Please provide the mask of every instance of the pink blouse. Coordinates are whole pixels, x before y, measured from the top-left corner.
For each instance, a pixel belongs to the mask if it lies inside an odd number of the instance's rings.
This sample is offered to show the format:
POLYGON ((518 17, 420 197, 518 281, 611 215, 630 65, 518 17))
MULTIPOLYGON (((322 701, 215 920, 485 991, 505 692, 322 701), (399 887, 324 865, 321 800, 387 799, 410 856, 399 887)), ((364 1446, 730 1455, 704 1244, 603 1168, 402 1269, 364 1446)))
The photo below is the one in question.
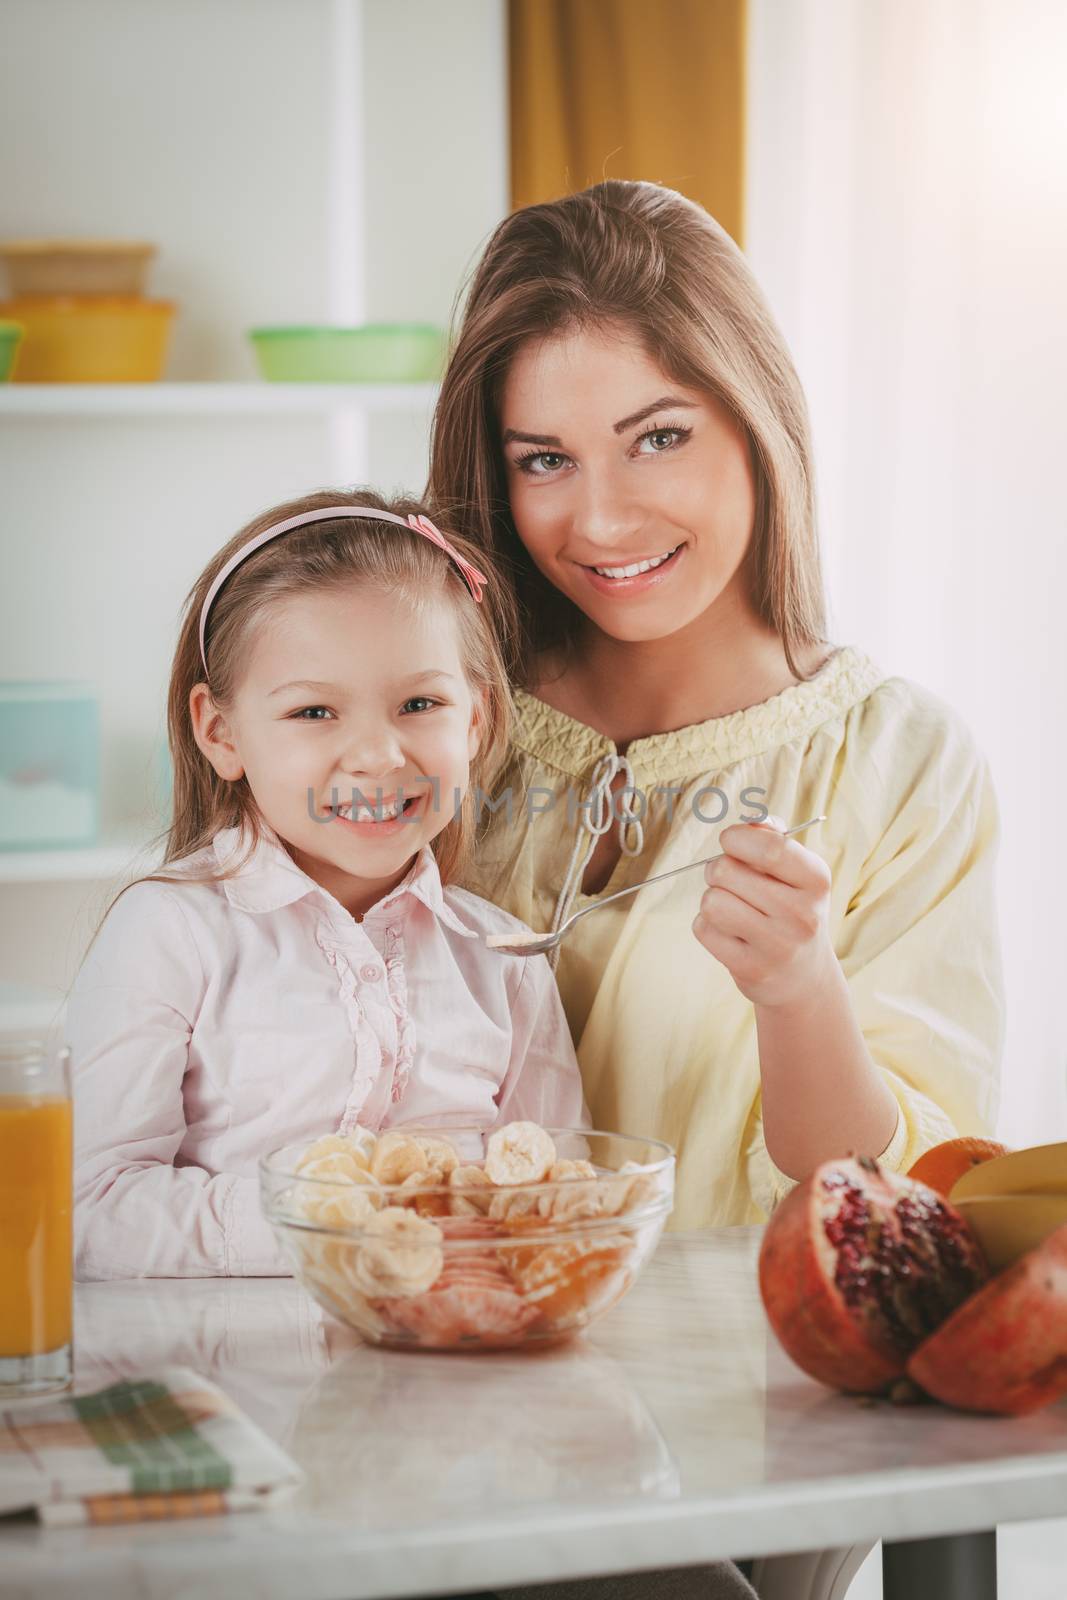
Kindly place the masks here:
MULTIPOLYGON (((406 1125, 491 1127, 522 1118, 557 1127, 588 1124, 571 1037, 546 957, 502 957, 485 948, 484 935, 523 929, 516 919, 468 891, 442 885, 431 850, 423 849, 405 880, 359 922, 296 865, 274 835, 267 838, 238 876, 218 884, 144 882, 129 888, 109 914, 74 983, 65 1024, 75 1081, 75 1236, 78 1277, 282 1275, 288 1268, 259 1206, 256 1162, 268 1150, 360 1124, 375 1131, 406 1125)), ((195 874, 232 862, 241 840, 232 828, 167 874, 195 874)))

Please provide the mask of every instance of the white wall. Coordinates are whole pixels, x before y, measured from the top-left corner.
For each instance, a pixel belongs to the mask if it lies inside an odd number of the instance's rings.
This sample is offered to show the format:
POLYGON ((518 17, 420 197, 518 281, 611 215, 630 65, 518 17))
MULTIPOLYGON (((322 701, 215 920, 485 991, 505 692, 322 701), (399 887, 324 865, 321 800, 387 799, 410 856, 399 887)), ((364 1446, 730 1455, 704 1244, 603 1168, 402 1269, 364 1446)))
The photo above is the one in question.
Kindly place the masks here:
MULTIPOLYGON (((502 0, 364 0, 363 40, 365 96, 363 136, 365 142, 366 314, 370 320, 428 320, 447 326, 459 290, 488 235, 509 209, 505 8, 502 0)), ((368 438, 374 481, 387 489, 421 489, 425 474, 404 477, 407 461, 426 462, 428 416, 370 420, 368 438)))
MULTIPOLYGON (((149 291, 180 302, 168 380, 254 380, 245 330, 259 323, 377 319, 445 322, 462 270, 506 208, 503 0, 225 0, 6 0, 0 67, 0 236, 105 234, 150 238, 161 248, 149 291)), ((4 418, 0 424, 1 538, 5 580, 0 598, 0 678, 71 677, 90 680, 102 700, 104 825, 156 826, 153 795, 166 683, 181 602, 208 556, 257 510, 287 496, 338 480, 420 491, 425 478, 427 414, 373 421, 306 417, 4 418)), ((100 904, 100 891, 0 888, 0 979, 65 986, 79 955, 80 907, 100 904)))
POLYGON ((1067 122, 1060 80, 1067 53, 1067 11, 1055 0, 750 0, 750 137, 748 253, 791 343, 812 407, 836 638, 862 645, 889 670, 918 679, 960 709, 992 762, 1003 816, 1000 889, 1009 1008, 1001 1132, 1011 1144, 1067 1136, 1067 1027, 1062 1018, 1063 907, 1067 877, 1059 834, 1067 768, 1061 731, 1067 706, 1064 595, 1067 590, 1067 520, 1060 482, 1063 426, 1062 377, 1067 361, 1067 122))

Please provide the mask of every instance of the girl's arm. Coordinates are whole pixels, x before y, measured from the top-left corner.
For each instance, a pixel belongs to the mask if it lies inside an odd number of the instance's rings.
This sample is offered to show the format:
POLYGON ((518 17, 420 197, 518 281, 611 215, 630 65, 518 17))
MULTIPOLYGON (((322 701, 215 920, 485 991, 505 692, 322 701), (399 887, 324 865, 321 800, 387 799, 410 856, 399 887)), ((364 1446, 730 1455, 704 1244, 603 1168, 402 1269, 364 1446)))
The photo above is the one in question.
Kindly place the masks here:
POLYGON ((512 1025, 512 1046, 508 1070, 498 1096, 498 1126, 525 1119, 546 1127, 588 1127, 590 1123, 572 1040, 556 983, 545 955, 526 958, 522 963, 522 973, 511 1005, 512 1025))
POLYGON ((256 1178, 222 1173, 213 1175, 195 1165, 175 1165, 187 1134, 183 1084, 189 1061, 190 1039, 205 987, 201 965, 186 919, 174 893, 161 884, 143 883, 130 888, 111 910, 76 980, 68 1007, 66 1038, 71 1049, 75 1100, 75 1252, 77 1276, 81 1279, 281 1274, 288 1270, 259 1208, 256 1178))

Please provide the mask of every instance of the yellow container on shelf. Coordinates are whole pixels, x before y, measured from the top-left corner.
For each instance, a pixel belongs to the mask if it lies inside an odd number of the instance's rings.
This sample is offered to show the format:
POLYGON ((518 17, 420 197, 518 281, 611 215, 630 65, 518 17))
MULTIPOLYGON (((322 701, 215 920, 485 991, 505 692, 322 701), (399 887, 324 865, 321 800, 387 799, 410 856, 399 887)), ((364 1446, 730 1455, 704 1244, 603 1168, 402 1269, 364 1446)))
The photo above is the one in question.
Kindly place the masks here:
POLYGON ((0 318, 19 322, 25 333, 15 361, 13 382, 155 382, 162 376, 175 304, 168 301, 147 300, 132 296, 25 296, 0 303, 0 318))

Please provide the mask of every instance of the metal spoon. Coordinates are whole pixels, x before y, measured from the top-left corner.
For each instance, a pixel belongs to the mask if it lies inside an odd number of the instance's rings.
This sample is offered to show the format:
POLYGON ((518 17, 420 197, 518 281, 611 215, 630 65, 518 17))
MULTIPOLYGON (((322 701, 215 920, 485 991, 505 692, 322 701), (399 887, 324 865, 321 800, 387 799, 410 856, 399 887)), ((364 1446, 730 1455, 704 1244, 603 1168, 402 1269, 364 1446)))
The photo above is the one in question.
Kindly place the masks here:
MULTIPOLYGON (((607 906, 614 901, 651 885, 705 865, 722 857, 727 852, 719 852, 711 857, 689 863, 622 889, 574 913, 554 932, 546 934, 531 933, 520 935, 488 935, 485 940, 487 947, 502 955, 526 956, 548 952, 555 948, 580 919, 607 906)), ((825 816, 818 816, 784 831, 780 837, 791 837, 816 824, 826 820, 825 816)))

